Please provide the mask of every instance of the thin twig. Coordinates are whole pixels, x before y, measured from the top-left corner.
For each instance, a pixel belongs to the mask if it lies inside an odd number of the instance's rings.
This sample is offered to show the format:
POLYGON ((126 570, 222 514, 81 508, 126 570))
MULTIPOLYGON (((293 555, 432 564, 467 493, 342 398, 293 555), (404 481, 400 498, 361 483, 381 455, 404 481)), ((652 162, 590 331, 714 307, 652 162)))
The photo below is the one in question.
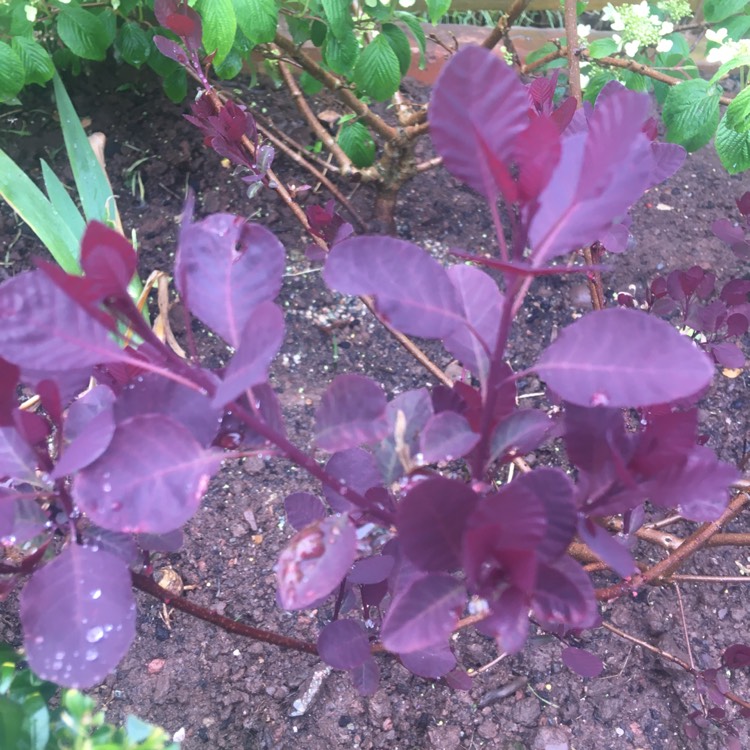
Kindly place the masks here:
POLYGON ((381 118, 370 110, 368 106, 354 95, 340 80, 320 67, 312 58, 299 48, 289 39, 278 33, 274 40, 275 44, 297 62, 301 67, 335 94, 367 125, 387 141, 397 140, 399 136, 398 130, 389 125, 381 118))
POLYGON ((356 169, 349 158, 340 146, 320 122, 309 106, 303 94, 286 63, 280 62, 278 67, 283 80, 301 114, 315 135, 333 155, 338 163, 342 175, 347 177, 355 173, 356 169))
MULTIPOLYGON (((682 659, 670 653, 636 637, 606 622, 602 622, 602 626, 614 634, 659 656, 664 659, 673 663, 679 666, 692 675, 697 677, 699 673, 686 662, 682 659)), ((744 708, 750 709, 750 703, 731 691, 727 691, 724 695, 727 699, 744 708)))
POLYGON ((348 213, 356 226, 358 232, 366 232, 367 225, 346 197, 328 177, 303 157, 288 146, 262 125, 258 124, 258 129, 270 142, 322 184, 325 188, 348 213))
MULTIPOLYGON (((633 72, 673 86, 689 79, 678 78, 668 75, 646 65, 630 59, 624 59, 607 56, 595 59, 590 57, 585 50, 577 50, 577 56, 581 59, 592 63, 596 65, 615 67, 633 72)), ((732 102, 733 97, 725 96, 721 96, 719 100, 721 104, 728 105, 732 102)))
POLYGON ((161 586, 148 576, 131 571, 131 579, 134 587, 160 600, 166 604, 197 618, 216 625, 226 631, 231 633, 291 650, 317 655, 317 646, 313 643, 285 636, 275 632, 253 627, 224 616, 210 609, 197 604, 183 596, 175 595, 161 586))
POLYGON ((484 40, 482 45, 485 49, 492 50, 500 41, 514 22, 527 8, 531 0, 515 0, 511 6, 505 14, 499 18, 495 26, 484 40))
POLYGON ((582 103, 582 92, 580 70, 580 61, 576 54, 578 47, 577 20, 577 4, 576 0, 564 0, 564 16, 566 39, 569 84, 570 94, 575 98, 578 108, 582 103))
POLYGON ((599 600, 608 600, 616 598, 630 592, 637 591, 641 586, 649 584, 657 584, 665 581, 696 552, 707 544, 709 540, 719 532, 721 528, 738 515, 750 499, 749 495, 745 493, 740 493, 731 500, 729 505, 719 518, 714 521, 703 524, 678 547, 671 555, 629 580, 603 589, 597 589, 596 594, 599 600))

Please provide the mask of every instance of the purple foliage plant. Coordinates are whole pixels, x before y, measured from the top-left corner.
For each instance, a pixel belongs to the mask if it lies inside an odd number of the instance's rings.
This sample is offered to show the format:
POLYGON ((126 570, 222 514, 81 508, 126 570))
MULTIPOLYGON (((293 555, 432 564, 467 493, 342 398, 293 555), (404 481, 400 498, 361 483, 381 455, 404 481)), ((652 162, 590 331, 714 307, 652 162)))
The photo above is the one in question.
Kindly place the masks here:
MULTIPOLYGON (((284 318, 278 303, 285 249, 268 229, 224 213, 195 222, 189 205, 180 232, 174 279, 185 308, 233 349, 226 368, 206 368, 191 340, 184 360, 155 336, 127 293, 137 258, 128 243, 102 224, 89 225, 81 249, 82 276, 70 276, 46 261, 0 285, 0 533, 5 546, 22 552, 0 565, 4 595, 28 576, 19 599, 28 661, 39 675, 65 685, 90 687, 115 668, 134 638, 135 614, 130 572, 196 513, 209 482, 224 461, 260 452, 286 456, 320 481, 320 493, 297 492, 284 500, 295 534, 277 561, 278 604, 293 611, 332 602, 333 619, 319 632, 318 653, 331 666, 348 672, 360 693, 371 694, 379 683, 372 643, 394 654, 415 674, 468 686, 451 648, 451 636, 464 614, 475 614, 475 627, 508 654, 523 648, 531 620, 557 634, 594 627, 600 619, 592 580, 567 549, 579 537, 624 580, 637 570, 627 544, 644 518, 644 504, 677 509, 688 519, 705 522, 721 515, 738 472, 697 441, 696 401, 711 383, 715 364, 706 352, 664 320, 640 309, 615 307, 589 313, 563 330, 528 369, 514 372, 507 361, 511 327, 532 282, 539 275, 590 271, 558 260, 627 226, 627 210, 650 188, 679 168, 681 152, 653 141, 648 97, 608 84, 594 107, 576 111, 569 100, 553 105, 554 86, 524 86, 509 67, 482 48, 465 48, 455 55, 436 83, 428 117, 434 145, 449 172, 486 198, 497 231, 498 250, 491 258, 462 251, 471 262, 445 268, 414 243, 383 236, 352 236, 329 205, 310 216, 315 233, 330 243, 322 278, 337 293, 372 296, 378 316, 404 334, 437 340, 465 366, 465 376, 453 385, 413 390, 390 399, 378 383, 360 374, 342 374, 332 381, 315 412, 316 449, 331 454, 324 465, 288 441, 268 370, 284 338, 284 318), (504 467, 546 441, 561 438, 573 472, 542 466, 504 482, 504 467), (544 382, 561 415, 518 406, 517 382, 534 371, 544 382), (16 393, 21 383, 37 395, 41 409, 19 408, 16 393), (611 536, 601 519, 622 514, 625 537, 611 536), (462 468, 442 473, 435 466, 461 459, 462 468)), ((251 118, 237 107, 215 116, 199 104, 192 117, 218 152, 243 164, 237 139, 256 137, 251 118)), ((198 20, 164 2, 156 14, 183 42, 156 41, 162 51, 197 71, 198 20)), ((562 660, 587 677, 599 672, 594 656, 569 646, 562 660)), ((245 164, 252 182, 264 179, 268 158, 245 164)))

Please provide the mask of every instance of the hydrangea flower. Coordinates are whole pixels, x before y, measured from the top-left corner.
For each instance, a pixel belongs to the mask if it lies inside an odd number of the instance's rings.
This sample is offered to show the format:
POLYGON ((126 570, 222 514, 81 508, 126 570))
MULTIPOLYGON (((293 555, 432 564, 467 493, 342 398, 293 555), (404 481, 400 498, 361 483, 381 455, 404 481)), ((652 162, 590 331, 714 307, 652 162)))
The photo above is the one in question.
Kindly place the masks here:
MULTIPOLYGON (((616 8, 610 4, 605 7, 602 18, 610 22, 612 30, 620 33, 614 34, 613 38, 620 49, 625 51, 626 55, 633 57, 642 47, 655 47, 658 52, 666 52, 672 48, 672 41, 662 38, 674 31, 674 24, 669 21, 662 21, 657 15, 652 13, 647 0, 643 0, 638 5, 624 5, 616 8)), ((672 0, 677 3, 685 0, 672 0)))
POLYGON ((750 55, 750 40, 744 39, 738 41, 727 39, 728 32, 726 28, 722 28, 716 31, 710 29, 706 31, 705 35, 707 40, 719 45, 710 49, 707 54, 706 61, 710 63, 723 64, 734 58, 739 56, 750 55))

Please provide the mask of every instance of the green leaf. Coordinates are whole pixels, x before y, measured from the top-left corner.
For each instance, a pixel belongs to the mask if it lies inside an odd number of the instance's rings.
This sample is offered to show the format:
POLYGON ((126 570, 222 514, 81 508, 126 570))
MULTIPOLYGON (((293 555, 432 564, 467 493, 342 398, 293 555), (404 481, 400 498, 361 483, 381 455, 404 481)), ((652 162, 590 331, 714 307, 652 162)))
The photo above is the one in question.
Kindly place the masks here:
POLYGON ((428 15, 431 23, 436 24, 440 19, 450 8, 451 4, 451 0, 426 0, 428 15))
POLYGON ((96 220, 105 223, 112 218, 115 205, 113 194, 105 174, 90 145, 79 118, 60 78, 57 74, 54 78, 55 96, 67 153, 71 166, 83 210, 87 221, 96 220))
POLYGON ((317 93, 323 88, 323 84, 315 78, 305 71, 300 74, 299 83, 300 87, 305 94, 312 96, 317 93))
POLYGON ((21 730, 24 716, 22 708, 16 702, 5 696, 0 696, 0 747, 7 748, 18 748, 21 737, 21 730))
POLYGON ((388 23, 382 24, 381 34, 384 35, 390 44, 398 59, 400 71, 402 77, 406 75, 411 65, 411 48, 408 38, 404 32, 394 24, 388 23))
POLYGON ((54 66, 51 58, 47 51, 42 46, 32 39, 21 37, 13 37, 11 44, 12 48, 17 54, 23 65, 25 77, 24 84, 32 83, 42 85, 48 82, 54 76, 54 66))
POLYGON ((110 8, 105 8, 101 10, 97 9, 94 13, 102 25, 105 31, 106 46, 107 50, 113 43, 116 37, 117 25, 117 19, 112 9, 110 8))
POLYGON ((710 84, 715 84, 724 76, 733 70, 741 67, 750 65, 750 55, 746 54, 741 54, 729 60, 725 63, 721 65, 714 75, 710 80, 710 84))
MULTIPOLYGON (((552 43, 548 42, 528 54, 526 58, 526 65, 533 63, 551 53, 557 51, 557 47, 552 43)), ((548 65, 542 66, 542 69, 546 69, 551 64, 546 64, 548 65)), ((562 64, 566 64, 564 60, 562 64)))
POLYGON ((316 19, 311 23, 310 38, 314 46, 321 47, 326 39, 327 33, 327 25, 316 19))
POLYGON ((187 77, 185 72, 182 68, 178 67, 163 78, 162 82, 162 86, 169 99, 175 103, 179 103, 183 101, 187 94, 187 77))
POLYGON ((46 161, 41 160, 42 172, 47 194, 52 205, 61 216, 75 238, 80 243, 85 230, 86 222, 65 187, 49 166, 46 161))
MULTIPOLYGON (((0 195, 32 230, 50 252, 60 267, 70 274, 80 274, 80 268, 77 260, 79 252, 79 239, 73 234, 63 218, 41 191, 4 151, 0 148, 0 195)), ((7 745, 0 741, 0 747, 13 747, 13 744, 7 745)))
POLYGON ((323 58, 326 64, 333 72, 343 76, 350 76, 357 60, 360 51, 359 44, 355 35, 350 34, 340 39, 331 34, 327 36, 322 50, 323 58))
POLYGON ((214 66, 214 70, 219 78, 225 80, 230 80, 237 76, 241 71, 243 66, 243 58, 235 45, 220 64, 214 66))
POLYGON ((322 7, 331 32, 337 39, 342 40, 347 36, 352 34, 354 29, 350 0, 321 0, 322 7))
POLYGON ((24 65, 18 55, 7 43, 0 41, 0 102, 13 99, 21 90, 24 86, 25 76, 24 65))
POLYGON ((108 32, 101 20, 92 13, 75 6, 61 6, 57 21, 57 31, 64 44, 75 54, 80 58, 99 61, 104 60, 109 43, 108 32))
POLYGON ((665 36, 664 39, 672 41, 672 48, 666 53, 661 53, 659 54, 678 55, 683 58, 687 58, 690 56, 691 52, 690 46, 684 34, 677 32, 665 36))
POLYGON ((45 750, 49 741, 50 729, 50 720, 49 711, 45 701, 40 693, 36 692, 26 697, 23 703, 25 718, 24 724, 25 746, 32 750, 45 750))
POLYGON ((207 53, 216 52, 214 64, 220 64, 225 58, 231 49, 234 42, 237 26, 237 20, 232 0, 200 0, 199 8, 203 31, 202 40, 203 46, 207 53))
POLYGON ((286 19, 291 37, 295 45, 301 45, 305 42, 311 39, 311 22, 309 19, 301 18, 294 16, 288 16, 286 19))
POLYGON ((394 16, 404 23, 412 34, 418 46, 420 56, 419 63, 419 68, 424 70, 426 63, 426 37, 421 23, 417 17, 410 13, 405 11, 395 11, 394 16))
POLYGON ((28 20, 25 10, 24 3, 17 2, 14 7, 11 3, 11 12, 10 33, 12 37, 20 36, 29 37, 33 37, 34 30, 34 26, 32 22, 28 20))
POLYGON ((388 40, 381 34, 374 39, 366 46, 361 55, 354 71, 354 83, 367 95, 378 101, 389 99, 398 89, 401 78, 398 58, 388 40))
POLYGON ((740 12, 747 4, 747 0, 705 0, 703 7, 704 16, 707 22, 712 23, 717 22, 734 15, 740 12))
POLYGON ((590 77, 588 85, 586 86, 583 99, 594 104, 602 88, 609 82, 616 79, 614 75, 607 70, 600 70, 590 77))
POLYGON ((647 92, 650 88, 650 79, 640 74, 627 70, 620 70, 620 80, 630 90, 641 92, 647 92))
POLYGON ((723 165, 730 174, 735 174, 750 169, 750 132, 747 131, 740 133, 728 127, 726 122, 727 118, 725 116, 720 122, 716 133, 715 142, 716 150, 723 165))
POLYGON ((588 51, 589 56, 593 59, 597 59, 614 54, 618 49, 618 45, 612 38, 602 38, 600 39, 595 39, 589 44, 588 51))
POLYGON ((121 26, 115 39, 114 46, 116 51, 123 60, 132 66, 139 67, 148 60, 151 52, 152 44, 150 36, 135 22, 126 22, 121 26))
POLYGON ((722 22, 721 27, 727 29, 727 38, 733 40, 737 41, 743 38, 750 28, 750 14, 744 14, 729 18, 722 22))
POLYGON ((737 94, 727 108, 725 116, 726 123, 726 127, 739 133, 744 133, 750 130, 750 87, 747 87, 737 94))
POLYGON ((270 42, 274 39, 278 21, 278 9, 275 0, 233 0, 237 23, 244 34, 255 45, 270 42))
POLYGON ((354 165, 359 168, 366 168, 373 164, 375 157, 375 144, 367 128, 361 122, 347 122, 341 126, 336 140, 344 152, 351 160, 354 165))
POLYGON ((715 132, 719 117, 719 102, 720 92, 717 87, 702 79, 695 79, 680 83, 672 88, 667 96, 663 110, 663 120, 667 127, 666 140, 683 145, 689 151, 695 151, 708 143, 715 132))

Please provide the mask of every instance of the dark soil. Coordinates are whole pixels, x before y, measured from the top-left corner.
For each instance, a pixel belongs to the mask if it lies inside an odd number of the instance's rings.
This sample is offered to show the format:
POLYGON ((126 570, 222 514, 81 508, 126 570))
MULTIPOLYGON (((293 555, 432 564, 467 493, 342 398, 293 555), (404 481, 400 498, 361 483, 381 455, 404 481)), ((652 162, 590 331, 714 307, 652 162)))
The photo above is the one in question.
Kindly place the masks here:
MULTIPOLYGON (((184 735, 185 750, 280 748, 456 748, 669 750, 724 747, 721 731, 713 727, 690 742, 682 731, 687 714, 700 705, 691 678, 673 665, 602 630, 582 635, 579 644, 599 654, 607 666, 601 678, 583 681, 560 664, 561 644, 542 634, 533 635, 524 651, 479 673, 469 693, 414 677, 393 659, 381 659, 382 687, 372 699, 361 699, 342 673, 331 673, 305 716, 291 716, 292 704, 319 665, 316 659, 238 638, 177 612, 167 617, 157 601, 140 595, 136 642, 117 670, 95 693, 115 721, 131 712, 184 735), (505 697, 496 692, 520 676, 528 682, 505 697)), ((152 81, 135 80, 125 89, 103 71, 68 83, 79 114, 108 136, 107 159, 125 227, 137 229, 143 278, 153 269, 169 270, 174 253, 177 222, 187 185, 197 193, 200 215, 224 210, 251 216, 275 231, 288 250, 288 274, 281 298, 287 312, 287 340, 271 380, 281 399, 291 438, 307 446, 314 406, 335 373, 361 371, 381 381, 390 394, 432 382, 426 374, 359 305, 331 295, 304 256, 305 238, 285 209, 268 191, 248 202, 241 182, 203 147, 199 133, 181 118, 184 108, 167 103, 152 81), (136 172, 144 187, 143 201, 131 189, 136 172)), ((284 525, 283 498, 289 493, 315 484, 283 460, 256 458, 228 467, 215 479, 197 516, 187 525, 183 550, 158 562, 157 569, 170 564, 190 586, 190 599, 251 624, 312 640, 331 613, 329 606, 314 612, 285 613, 275 605, 274 562, 292 532, 284 525)), ((658 270, 701 264, 725 279, 748 272, 709 231, 711 220, 735 214, 734 198, 749 186, 725 173, 709 149, 690 157, 679 175, 647 196, 633 211, 634 250, 608 260, 614 269, 605 278, 610 292, 634 285, 639 294, 658 270)), ((493 228, 480 201, 440 169, 407 186, 398 204, 397 231, 444 258, 449 248, 490 249, 493 228)), ((747 640, 749 609, 746 584, 684 583, 681 588, 693 657, 698 668, 715 667, 726 646, 747 640)), ((536 283, 514 338, 513 366, 527 366, 552 333, 587 310, 587 295, 579 280, 564 278, 536 283)), ((676 591, 668 588, 650 590, 602 608, 605 621, 683 658, 687 655, 676 591)), ((37 178, 39 157, 51 160, 66 179, 59 131, 47 91, 30 96, 22 113, 0 112, 0 128, 28 128, 32 135, 21 139, 0 131, 0 143, 37 178)), ((700 413, 711 444, 726 460, 741 460, 749 408, 746 373, 731 380, 720 375, 700 413)), ((0 222, 5 273, 17 273, 42 247, 2 204, 0 222)), ((306 144, 312 141, 287 94, 258 87, 245 100, 271 117, 279 128, 306 144)), ((735 576, 748 551, 716 548, 698 555, 684 572, 735 576)), ((463 633, 454 638, 459 663, 476 671, 498 656, 492 641, 463 633)), ((0 637, 17 644, 20 638, 12 600, 0 606, 0 637)), ((308 182, 290 160, 278 157, 276 169, 289 182, 308 182)), ((373 192, 361 186, 352 199, 365 218, 370 216, 373 192)), ((750 697, 746 675, 732 676, 735 692, 750 697)), ((202 344, 210 359, 224 354, 205 336, 202 344)), ((551 450, 530 457, 531 463, 555 459, 551 450)), ((429 349, 441 367, 450 363, 443 351, 429 349)), ((737 723, 743 747, 750 747, 747 727, 737 723)), ((738 520, 731 529, 749 531, 747 520, 738 520)), ((660 550, 643 548, 642 554, 657 560, 660 550)), ((535 391, 539 383, 526 382, 523 390, 535 391)), ((322 192, 310 200, 327 200, 322 192)))

